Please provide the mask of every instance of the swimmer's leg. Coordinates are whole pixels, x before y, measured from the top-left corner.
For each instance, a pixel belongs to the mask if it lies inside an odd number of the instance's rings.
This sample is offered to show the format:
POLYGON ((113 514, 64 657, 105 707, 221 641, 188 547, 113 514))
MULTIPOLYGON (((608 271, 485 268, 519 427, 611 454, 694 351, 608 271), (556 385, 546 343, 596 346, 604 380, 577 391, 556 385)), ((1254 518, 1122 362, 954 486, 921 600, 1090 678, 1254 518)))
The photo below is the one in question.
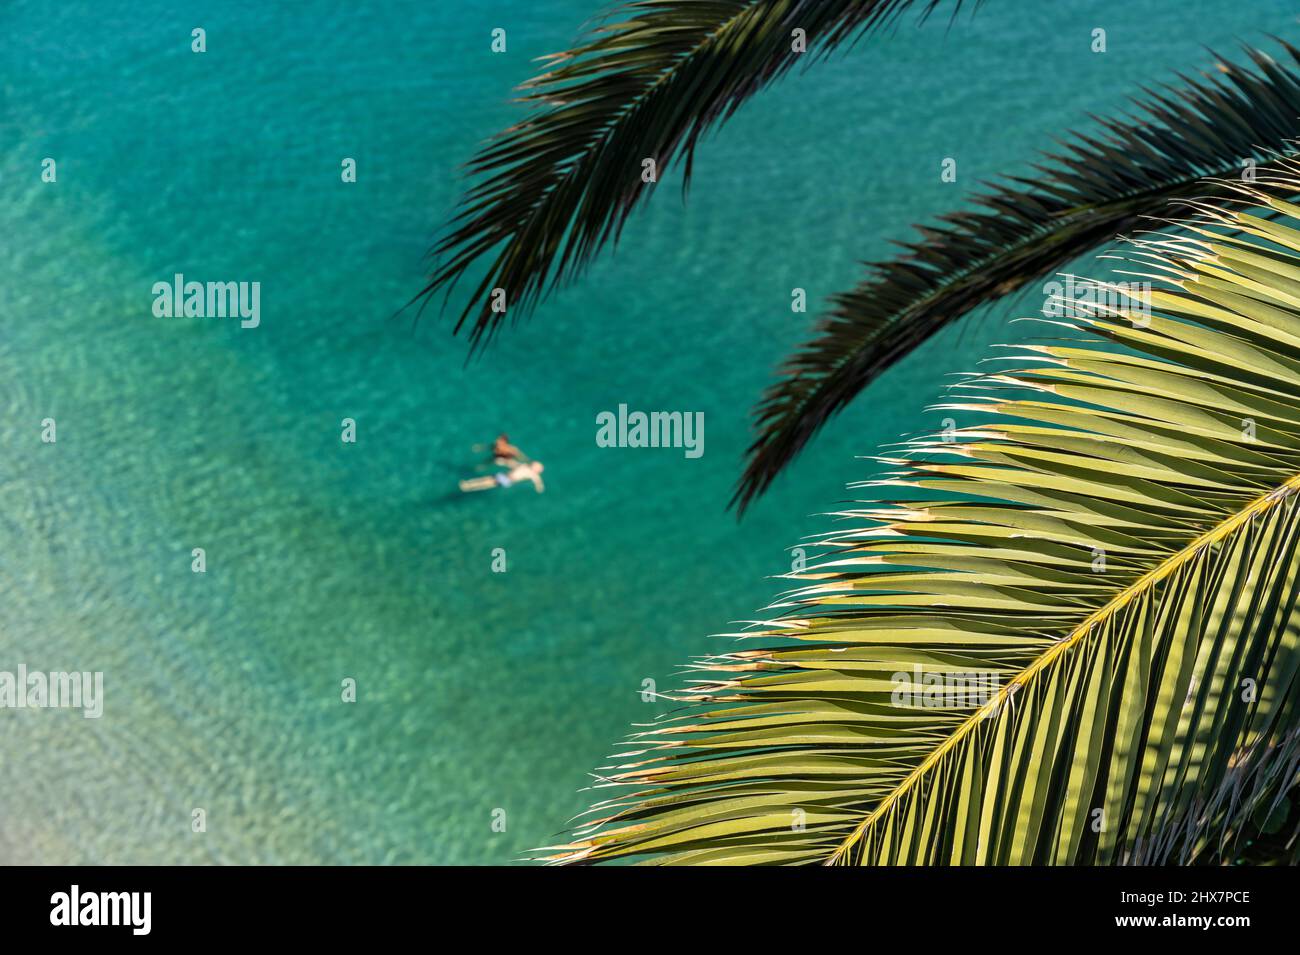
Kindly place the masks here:
POLYGON ((471 492, 491 489, 498 486, 495 476, 486 476, 459 481, 459 486, 461 491, 466 493, 471 492))

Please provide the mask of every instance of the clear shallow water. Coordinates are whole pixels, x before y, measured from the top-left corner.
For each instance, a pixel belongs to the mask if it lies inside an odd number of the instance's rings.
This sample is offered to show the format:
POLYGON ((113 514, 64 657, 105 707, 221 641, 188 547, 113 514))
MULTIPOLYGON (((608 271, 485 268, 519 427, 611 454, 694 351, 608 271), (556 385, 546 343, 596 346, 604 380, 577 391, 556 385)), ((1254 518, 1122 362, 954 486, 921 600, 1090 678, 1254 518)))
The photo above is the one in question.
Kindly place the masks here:
POLYGON ((764 94, 703 146, 687 207, 670 181, 629 227, 621 247, 475 363, 432 316, 417 331, 390 317, 420 285, 423 252, 458 196, 458 168, 479 141, 517 116, 507 100, 535 56, 562 48, 599 5, 586 0, 441 2, 375 5, 111 3, 9 3, 1 10, 0 191, 5 206, 0 282, 0 667, 104 670, 106 710, 98 722, 68 711, 0 711, 0 862, 506 862, 550 838, 588 799, 575 791, 627 727, 656 713, 636 695, 646 677, 670 684, 677 666, 776 594, 785 554, 870 466, 854 457, 931 422, 922 410, 952 375, 1024 331, 1001 321, 1027 307, 999 308, 931 342, 840 418, 742 524, 723 511, 748 437, 748 409, 807 322, 789 311, 790 288, 806 287, 812 304, 856 280, 858 260, 888 254, 888 241, 1067 132, 1089 111, 1113 112, 1137 85, 1209 63, 1201 43, 1230 53, 1234 38, 1300 37, 1294 16, 1273 2, 991 3, 977 16, 875 39, 764 94), (263 325, 153 319, 151 285, 180 271, 197 280, 260 280, 263 325), (618 406, 704 411, 706 454, 596 448, 594 415, 618 406), (479 460, 471 448, 501 430, 547 464, 545 496, 522 490, 461 498, 454 486, 479 460), (939 182, 938 161, 958 157, 959 185, 939 182), (508 29, 509 54, 488 52, 494 26, 508 29), (341 157, 358 159, 358 183, 339 183, 341 157), (1092 27, 1108 29, 1108 53, 1088 52, 1092 27), (208 53, 188 52, 192 27, 208 30, 208 53), (357 445, 338 441, 342 417, 357 419, 357 445), (39 182, 43 157, 58 159, 58 184, 39 182), (58 420, 58 444, 40 444, 42 418, 58 420), (191 547, 207 549, 208 573, 190 573, 191 547), (340 680, 357 680, 358 703, 339 702, 340 680), (207 832, 190 833, 192 808, 207 809, 207 832), (508 552, 508 573, 490 572, 494 547, 508 552), (506 832, 491 828, 494 809, 507 812, 506 832))

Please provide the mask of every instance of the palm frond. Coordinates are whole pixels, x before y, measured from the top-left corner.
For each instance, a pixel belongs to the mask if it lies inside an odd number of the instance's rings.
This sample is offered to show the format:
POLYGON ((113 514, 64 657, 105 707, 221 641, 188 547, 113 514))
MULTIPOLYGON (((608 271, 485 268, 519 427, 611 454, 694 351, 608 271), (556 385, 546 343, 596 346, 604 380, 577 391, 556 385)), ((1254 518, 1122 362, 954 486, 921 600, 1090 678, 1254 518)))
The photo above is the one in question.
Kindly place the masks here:
MULTIPOLYGON (((418 300, 451 288, 478 260, 489 262, 456 325, 457 331, 472 318, 471 340, 477 345, 496 330, 507 313, 515 320, 532 309, 544 293, 579 272, 607 242, 615 242, 627 217, 654 186, 642 181, 642 160, 654 159, 659 177, 677 160, 684 160, 685 179, 689 181, 693 152, 702 134, 734 113, 748 98, 800 62, 809 63, 870 30, 890 25, 908 8, 916 7, 924 19, 942 0, 633 0, 620 6, 571 50, 543 58, 547 69, 521 88, 523 102, 534 108, 529 117, 490 140, 468 165, 469 174, 483 178, 464 196, 448 233, 433 249, 437 267, 418 300), (804 30, 808 52, 794 52, 793 30, 804 30), (492 291, 502 289, 507 312, 493 311, 492 291)), ((953 0, 954 15, 972 0, 953 0)))
POLYGON ((1097 135, 1075 134, 1061 151, 1040 156, 1033 178, 1013 177, 973 199, 976 207, 942 216, 937 224, 919 228, 921 240, 906 244, 900 257, 868 265, 868 276, 854 290, 836 296, 813 338, 795 350, 754 412, 756 436, 732 502, 741 512, 760 495, 824 425, 888 368, 944 327, 980 306, 1027 287, 1074 259, 1102 246, 1146 217, 1168 214, 1171 202, 1226 194, 1224 185, 1205 181, 1205 177, 1241 178, 1244 159, 1264 161, 1295 151, 1291 141, 1300 126, 1300 52, 1283 42, 1281 61, 1247 47, 1256 69, 1220 62, 1217 74, 1144 94, 1132 119, 1098 121, 1104 131, 1097 135))
POLYGON ((1053 338, 1017 349, 1010 370, 973 378, 941 407, 973 422, 948 433, 915 438, 885 461, 894 469, 868 485, 890 497, 849 508, 772 618, 735 650, 699 660, 682 709, 631 739, 615 765, 600 770, 597 788, 612 790, 564 845, 542 850, 551 862, 584 863, 628 857, 661 863, 1064 864, 1230 858, 1238 832, 1296 782, 1300 746, 1300 207, 1277 197, 1300 189, 1300 165, 1285 163, 1285 177, 1210 205, 1176 232, 1134 242, 1127 253, 1140 285, 1096 284, 1090 302, 1063 302, 1064 316, 1044 325, 1053 338))

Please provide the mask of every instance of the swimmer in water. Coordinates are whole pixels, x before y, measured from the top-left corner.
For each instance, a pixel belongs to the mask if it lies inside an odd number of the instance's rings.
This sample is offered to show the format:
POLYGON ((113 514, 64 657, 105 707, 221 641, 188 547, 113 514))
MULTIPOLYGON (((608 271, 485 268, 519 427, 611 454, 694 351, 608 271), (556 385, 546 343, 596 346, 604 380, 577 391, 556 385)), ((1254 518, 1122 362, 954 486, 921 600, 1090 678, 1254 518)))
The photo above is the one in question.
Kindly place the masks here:
POLYGON ((512 468, 519 463, 526 463, 529 459, 517 447, 510 443, 508 437, 504 432, 496 437, 492 447, 492 455, 495 464, 503 467, 512 468))
POLYGON ((517 463, 508 471, 501 471, 493 475, 467 479, 460 481, 459 486, 462 492, 469 492, 494 489, 498 487, 506 488, 523 481, 531 481, 538 493, 544 492, 544 486, 540 476, 544 469, 542 463, 534 461, 526 463, 517 463))

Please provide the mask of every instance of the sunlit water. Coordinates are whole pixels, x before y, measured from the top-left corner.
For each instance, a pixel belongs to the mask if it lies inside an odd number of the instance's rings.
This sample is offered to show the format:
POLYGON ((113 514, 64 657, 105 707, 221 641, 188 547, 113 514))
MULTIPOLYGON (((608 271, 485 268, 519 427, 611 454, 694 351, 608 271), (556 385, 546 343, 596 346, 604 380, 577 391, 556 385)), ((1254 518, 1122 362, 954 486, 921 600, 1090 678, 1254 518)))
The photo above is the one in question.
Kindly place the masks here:
POLYGON ((391 319, 422 281, 422 255, 458 195, 458 168, 480 140, 518 116, 508 99, 536 56, 563 47, 598 6, 589 0, 219 5, 13 2, 0 7, 2 255, 0 265, 0 666, 104 671, 106 704, 99 721, 69 711, 0 709, 0 862, 506 862, 549 840, 589 798, 577 791, 627 727, 659 712, 638 697, 646 678, 671 686, 677 666, 776 594, 785 554, 871 467, 853 456, 936 421, 922 410, 955 372, 971 368, 991 343, 1026 334, 999 308, 940 338, 894 371, 834 424, 742 524, 724 510, 748 436, 748 409, 812 317, 790 314, 790 289, 806 287, 814 310, 915 222, 951 207, 980 180, 1011 169, 1094 112, 1114 112, 1137 84, 1210 63, 1201 43, 1231 52, 1233 37, 1298 36, 1294 17, 1275 2, 990 2, 978 16, 877 38, 766 93, 702 146, 688 206, 671 176, 618 248, 475 363, 434 314, 413 335, 408 315, 391 319), (153 318, 151 286, 179 271, 196 280, 260 280, 262 324, 153 318), (635 409, 705 412, 705 454, 596 447, 594 416, 623 402, 635 409), (547 465, 544 496, 525 487, 462 498, 455 485, 482 461, 472 447, 502 430, 547 465), (958 158, 958 184, 940 182, 940 160, 958 158), (508 53, 490 53, 490 30, 508 30, 508 53), (1093 27, 1108 29, 1106 54, 1089 51, 1093 27), (341 158, 357 159, 358 182, 340 182, 341 158), (190 53, 192 28, 207 30, 208 53, 190 53), (42 158, 57 159, 57 184, 40 182, 42 158), (345 417, 358 422, 356 445, 339 440, 345 417), (56 419, 57 443, 40 442, 42 419, 56 419), (194 547, 206 550, 207 573, 191 572, 194 547), (340 701, 343 680, 356 680, 357 703, 340 701), (507 572, 492 573, 493 548, 506 550, 507 572), (191 832, 194 809, 206 811, 206 833, 191 832))

